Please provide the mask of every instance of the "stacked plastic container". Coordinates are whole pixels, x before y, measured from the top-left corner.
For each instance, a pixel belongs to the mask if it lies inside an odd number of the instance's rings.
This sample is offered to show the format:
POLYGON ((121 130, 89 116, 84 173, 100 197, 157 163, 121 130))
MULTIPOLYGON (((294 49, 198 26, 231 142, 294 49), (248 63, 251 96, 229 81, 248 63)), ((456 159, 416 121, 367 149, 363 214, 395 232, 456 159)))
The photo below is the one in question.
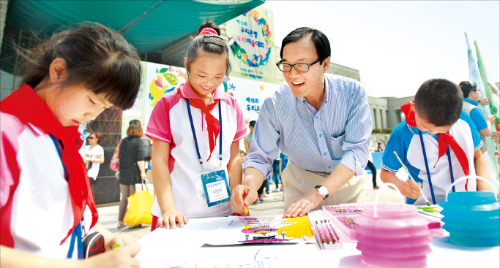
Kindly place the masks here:
POLYGON ((427 256, 431 251, 429 244, 431 241, 430 237, 429 222, 420 216, 415 206, 404 204, 404 199, 401 194, 401 204, 393 203, 389 204, 378 204, 379 195, 388 185, 392 185, 398 192, 397 187, 392 184, 383 184, 381 189, 377 193, 373 207, 366 207, 364 212, 356 218, 357 226, 356 239, 358 240, 357 249, 361 251, 362 255, 362 262, 366 265, 373 267, 402 267, 406 268, 415 267, 424 267, 427 263, 427 256))
MULTIPOLYGON (((500 245, 500 204, 496 197, 496 193, 482 191, 460 192, 455 192, 449 193, 453 185, 468 178, 462 178, 453 183, 448 190, 446 199, 438 204, 444 209, 440 212, 444 216, 442 220, 444 224, 443 228, 450 233, 448 242, 458 245, 476 247, 491 247, 500 245)), ((495 189, 489 180, 477 177, 478 179, 487 181, 495 189)))

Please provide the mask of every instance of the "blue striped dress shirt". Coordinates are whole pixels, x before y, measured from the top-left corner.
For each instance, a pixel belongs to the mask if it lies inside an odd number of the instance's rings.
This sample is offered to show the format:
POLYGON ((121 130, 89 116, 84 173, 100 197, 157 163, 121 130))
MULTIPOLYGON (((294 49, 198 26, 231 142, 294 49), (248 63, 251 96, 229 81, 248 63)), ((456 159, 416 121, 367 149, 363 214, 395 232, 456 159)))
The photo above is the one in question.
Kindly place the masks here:
POLYGON ((287 83, 269 97, 264 100, 254 131, 249 153, 246 157, 244 163, 244 169, 251 167, 258 169, 267 177, 272 170, 272 164, 280 149, 298 167, 307 170, 318 172, 332 172, 340 162, 358 175, 362 174, 367 163, 369 151, 369 144, 372 127, 371 115, 366 93, 362 85, 357 81, 344 77, 329 74, 325 74, 325 95, 321 106, 318 111, 303 98, 295 97, 287 83))

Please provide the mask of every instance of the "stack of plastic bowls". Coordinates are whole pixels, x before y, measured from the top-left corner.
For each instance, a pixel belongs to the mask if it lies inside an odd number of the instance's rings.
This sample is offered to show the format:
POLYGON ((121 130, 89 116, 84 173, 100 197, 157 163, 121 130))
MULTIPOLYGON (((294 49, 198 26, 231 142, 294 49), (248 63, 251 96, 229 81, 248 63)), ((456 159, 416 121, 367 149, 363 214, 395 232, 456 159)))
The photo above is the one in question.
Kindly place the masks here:
MULTIPOLYGON (((448 240, 451 243, 464 246, 479 247, 492 247, 500 245, 500 204, 496 197, 496 193, 482 191, 460 192, 455 192, 449 193, 453 185, 468 178, 461 178, 452 184, 448 189, 446 199, 438 204, 444 209, 440 212, 444 216, 442 220, 444 224, 443 228, 450 233, 448 240)), ((478 177, 477 179, 483 180, 489 183, 495 189, 492 183, 488 180, 478 177)))
POLYGON ((357 247, 362 253, 362 262, 366 265, 373 267, 424 267, 427 263, 427 255, 431 252, 430 245, 430 231, 428 227, 429 222, 419 215, 415 206, 404 204, 404 198, 401 194, 401 204, 394 203, 390 204, 378 204, 378 200, 382 189, 387 188, 387 185, 391 185, 399 192, 396 186, 392 184, 383 184, 383 187, 377 193, 373 207, 367 206, 362 214, 358 216, 356 220, 357 228, 356 237, 358 241, 357 247))

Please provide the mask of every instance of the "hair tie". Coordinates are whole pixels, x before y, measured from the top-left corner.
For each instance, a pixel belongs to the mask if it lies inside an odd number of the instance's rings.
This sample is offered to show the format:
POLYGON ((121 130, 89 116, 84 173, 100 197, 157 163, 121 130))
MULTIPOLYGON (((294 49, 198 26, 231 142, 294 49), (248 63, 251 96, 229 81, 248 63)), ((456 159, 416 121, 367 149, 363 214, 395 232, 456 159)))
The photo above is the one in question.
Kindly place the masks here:
POLYGON ((212 34, 219 36, 218 35, 218 34, 216 30, 212 28, 208 27, 203 28, 200 32, 199 35, 212 34))

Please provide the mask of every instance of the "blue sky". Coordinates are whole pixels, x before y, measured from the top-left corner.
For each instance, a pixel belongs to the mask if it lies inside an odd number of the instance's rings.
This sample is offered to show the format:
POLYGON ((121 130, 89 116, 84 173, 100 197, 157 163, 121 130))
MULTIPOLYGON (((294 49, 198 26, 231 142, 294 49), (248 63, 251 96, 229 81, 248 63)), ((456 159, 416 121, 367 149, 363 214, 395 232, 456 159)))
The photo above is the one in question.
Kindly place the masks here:
POLYGON ((425 80, 432 78, 445 78, 457 83, 469 78, 466 46, 464 32, 468 33, 470 42, 477 40, 490 82, 500 82, 500 46, 499 42, 500 30, 500 1, 279 1, 267 0, 263 7, 273 10, 275 41, 280 46, 282 40, 289 32, 298 27, 307 26, 319 29, 327 35, 332 47, 332 62, 360 70, 361 80, 369 95, 377 97, 388 96, 402 97, 412 95, 425 80))

